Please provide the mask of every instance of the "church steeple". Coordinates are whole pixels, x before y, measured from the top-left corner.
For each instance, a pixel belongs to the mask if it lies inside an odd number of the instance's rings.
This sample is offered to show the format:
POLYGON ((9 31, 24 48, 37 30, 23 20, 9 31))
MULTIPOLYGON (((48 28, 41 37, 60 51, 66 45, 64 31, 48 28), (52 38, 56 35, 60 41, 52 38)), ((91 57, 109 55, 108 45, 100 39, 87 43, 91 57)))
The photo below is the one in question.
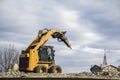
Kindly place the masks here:
POLYGON ((103 66, 106 66, 107 64, 107 60, 106 53, 106 49, 104 49, 104 53, 103 62, 103 66))

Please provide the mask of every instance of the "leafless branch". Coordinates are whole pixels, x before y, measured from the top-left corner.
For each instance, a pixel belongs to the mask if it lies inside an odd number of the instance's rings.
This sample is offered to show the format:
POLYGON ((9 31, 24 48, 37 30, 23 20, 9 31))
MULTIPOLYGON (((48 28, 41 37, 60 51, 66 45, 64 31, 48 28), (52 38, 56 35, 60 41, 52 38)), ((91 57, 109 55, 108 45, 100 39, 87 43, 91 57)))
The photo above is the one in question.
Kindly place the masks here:
POLYGON ((4 50, 0 50, 0 63, 1 67, 5 70, 3 71, 7 71, 10 67, 10 65, 12 65, 16 63, 18 64, 18 58, 19 54, 18 53, 14 48, 14 46, 10 46, 7 48, 2 49, 4 50))

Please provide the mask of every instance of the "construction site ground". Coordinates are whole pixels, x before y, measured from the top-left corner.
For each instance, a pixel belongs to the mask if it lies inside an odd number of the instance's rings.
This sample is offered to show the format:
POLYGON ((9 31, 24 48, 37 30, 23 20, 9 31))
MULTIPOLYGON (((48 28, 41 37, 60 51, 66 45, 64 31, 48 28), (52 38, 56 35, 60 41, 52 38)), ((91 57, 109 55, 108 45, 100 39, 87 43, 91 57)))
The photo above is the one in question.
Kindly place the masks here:
POLYGON ((67 73, 65 74, 61 73, 57 74, 53 73, 31 73, 17 72, 4 72, 0 73, 0 80, 2 79, 5 80, 3 79, 8 80, 22 80, 20 79, 24 80, 28 79, 33 80, 39 80, 37 79, 42 80, 119 80, 120 78, 119 76, 107 76, 95 75, 91 73, 84 72, 80 73, 67 73))

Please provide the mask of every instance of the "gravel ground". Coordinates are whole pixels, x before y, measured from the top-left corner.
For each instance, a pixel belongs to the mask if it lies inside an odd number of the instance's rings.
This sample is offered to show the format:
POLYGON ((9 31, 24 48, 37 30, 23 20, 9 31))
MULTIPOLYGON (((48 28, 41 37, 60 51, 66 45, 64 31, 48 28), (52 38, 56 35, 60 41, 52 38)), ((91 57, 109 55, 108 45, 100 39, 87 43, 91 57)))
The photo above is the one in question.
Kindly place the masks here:
POLYGON ((95 75, 91 73, 86 72, 76 73, 69 73, 65 74, 61 73, 57 74, 53 73, 27 73, 16 71, 10 71, 8 72, 4 72, 0 73, 0 78, 16 78, 20 77, 27 78, 37 78, 35 77, 40 78, 90 78, 105 79, 120 79, 120 75, 119 74, 114 76, 107 76, 99 75, 95 75))

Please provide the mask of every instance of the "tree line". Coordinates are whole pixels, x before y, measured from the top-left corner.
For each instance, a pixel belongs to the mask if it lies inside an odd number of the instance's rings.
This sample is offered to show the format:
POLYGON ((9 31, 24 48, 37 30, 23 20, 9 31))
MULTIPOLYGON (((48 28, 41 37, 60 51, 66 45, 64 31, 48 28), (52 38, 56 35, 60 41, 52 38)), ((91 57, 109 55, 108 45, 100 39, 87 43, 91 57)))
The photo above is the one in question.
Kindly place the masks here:
POLYGON ((14 45, 9 45, 9 46, 2 49, 0 49, 0 69, 1 71, 5 71, 5 72, 9 70, 7 69, 10 69, 12 65, 20 63, 18 61, 19 57, 18 59, 19 55, 18 51, 14 48, 14 45))

